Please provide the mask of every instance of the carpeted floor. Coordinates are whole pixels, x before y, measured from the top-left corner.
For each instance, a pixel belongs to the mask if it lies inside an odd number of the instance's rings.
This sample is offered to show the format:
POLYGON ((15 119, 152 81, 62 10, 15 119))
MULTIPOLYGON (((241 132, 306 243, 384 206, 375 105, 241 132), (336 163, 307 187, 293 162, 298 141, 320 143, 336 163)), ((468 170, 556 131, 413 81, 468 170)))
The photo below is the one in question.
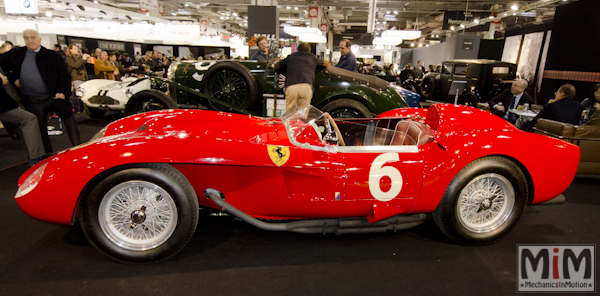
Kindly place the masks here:
MULTIPOLYGON (((600 179, 576 179, 564 194, 568 201, 562 205, 528 207, 513 231, 502 240, 492 245, 475 247, 457 245, 448 240, 431 221, 412 229, 395 233, 336 236, 332 235, 309 235, 263 231, 230 217, 202 216, 196 233, 185 249, 173 258, 160 264, 126 265, 115 263, 104 257, 89 244, 78 227, 64 227, 42 223, 29 217, 19 209, 13 198, 19 176, 28 168, 26 155, 19 142, 9 138, 4 130, 0 130, 0 226, 0 295, 325 295, 507 295, 516 293, 516 244, 597 244, 600 240, 600 179)), ((101 120, 91 119, 82 114, 77 115, 82 137, 86 140, 107 123, 120 117, 116 112, 101 120)), ((52 144, 56 151, 70 146, 66 135, 52 136, 52 144)), ((56 198, 57 193, 49 194, 47 198, 56 198)))

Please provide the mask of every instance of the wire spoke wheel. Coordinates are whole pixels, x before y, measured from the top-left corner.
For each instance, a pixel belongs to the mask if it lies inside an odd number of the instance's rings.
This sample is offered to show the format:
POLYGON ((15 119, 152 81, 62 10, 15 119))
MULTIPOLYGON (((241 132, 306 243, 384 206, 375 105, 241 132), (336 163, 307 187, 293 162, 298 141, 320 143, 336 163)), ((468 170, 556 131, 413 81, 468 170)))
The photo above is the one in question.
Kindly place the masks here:
POLYGON ((335 111, 331 112, 331 116, 334 118, 361 118, 363 117, 360 113, 355 110, 347 108, 340 108, 342 109, 333 110, 335 111))
POLYGON ((159 102, 152 99, 150 99, 146 101, 140 101, 136 106, 136 110, 139 110, 138 114, 139 113, 140 113, 158 110, 166 109, 168 108, 159 102))
POLYGON ((515 202, 515 192, 509 180, 501 175, 490 173, 479 176, 468 183, 460 193, 456 210, 459 222, 466 228, 474 232, 481 233, 492 231, 505 223, 510 216, 515 202))
POLYGON ((236 106, 241 106, 245 105, 248 95, 248 89, 245 81, 238 73, 226 70, 222 70, 213 76, 210 81, 208 90, 208 94, 215 98, 226 102, 236 106))
POLYGON ((161 245, 170 238, 176 228, 178 216, 174 200, 164 189, 152 183, 145 181, 127 181, 116 186, 106 193, 98 209, 99 220, 102 231, 110 241, 122 248, 134 251, 142 251, 154 248, 161 245))

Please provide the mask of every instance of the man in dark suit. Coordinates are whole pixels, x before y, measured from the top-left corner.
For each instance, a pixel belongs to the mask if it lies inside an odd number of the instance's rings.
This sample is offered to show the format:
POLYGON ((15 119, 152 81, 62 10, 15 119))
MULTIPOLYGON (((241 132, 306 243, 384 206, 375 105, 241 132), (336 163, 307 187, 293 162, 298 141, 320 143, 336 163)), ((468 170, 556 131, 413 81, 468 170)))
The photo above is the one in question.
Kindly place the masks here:
POLYGON ((517 118, 516 114, 511 113, 506 110, 514 109, 527 103, 531 105, 533 102, 533 98, 524 92, 528 85, 527 81, 523 79, 513 81, 511 88, 506 90, 488 102, 490 109, 492 113, 501 117, 505 119, 513 124, 516 122, 517 118))
POLYGON ((9 81, 15 86, 15 81, 19 79, 19 87, 16 88, 22 103, 26 110, 34 114, 38 119, 38 125, 46 153, 53 153, 47 131, 47 112, 53 112, 61 118, 65 124, 69 138, 74 146, 81 143, 76 121, 73 115, 72 105, 65 99, 71 96, 71 76, 64 61, 58 53, 41 46, 41 38, 36 30, 27 29, 22 33, 26 46, 22 47, 16 47, 0 56, 0 66, 6 73, 9 81))
POLYGON ((549 104, 545 105, 538 115, 531 121, 534 127, 538 119, 543 118, 566 123, 577 125, 579 124, 584 107, 578 102, 572 99, 576 95, 576 90, 574 86, 570 84, 563 84, 556 93, 555 99, 549 101, 549 104))

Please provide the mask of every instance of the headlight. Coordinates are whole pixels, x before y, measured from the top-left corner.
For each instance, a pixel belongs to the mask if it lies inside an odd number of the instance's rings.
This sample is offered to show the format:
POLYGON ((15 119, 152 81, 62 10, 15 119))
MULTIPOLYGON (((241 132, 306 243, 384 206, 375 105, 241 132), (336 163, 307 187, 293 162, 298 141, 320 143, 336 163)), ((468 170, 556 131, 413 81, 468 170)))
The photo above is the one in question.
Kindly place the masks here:
POLYGON ((84 89, 81 87, 77 87, 75 90, 75 95, 78 97, 82 97, 84 94, 84 89))
POLYGON ((169 67, 167 73, 167 79, 174 81, 175 72, 179 63, 180 62, 173 62, 169 67))
POLYGON ((135 91, 135 90, 132 89, 134 88, 128 88, 126 91, 126 95, 129 99, 130 98, 134 95, 135 91))
POLYGON ((23 183, 19 188, 14 198, 16 199, 25 195, 32 191, 39 183, 43 175, 45 169, 48 163, 46 162, 32 173, 29 177, 27 177, 23 183))
POLYGON ((105 136, 104 135, 107 129, 108 125, 107 125, 94 135, 90 141, 88 142, 92 142, 101 138, 105 136))

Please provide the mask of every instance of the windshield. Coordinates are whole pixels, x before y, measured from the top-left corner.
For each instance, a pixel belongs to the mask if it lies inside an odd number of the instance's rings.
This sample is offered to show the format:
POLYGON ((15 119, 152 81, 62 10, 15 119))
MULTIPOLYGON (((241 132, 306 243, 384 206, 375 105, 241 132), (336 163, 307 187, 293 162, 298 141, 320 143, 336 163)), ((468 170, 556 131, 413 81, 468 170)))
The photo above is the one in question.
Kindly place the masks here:
POLYGON ((289 137, 291 141, 295 141, 301 144, 324 146, 323 135, 332 132, 331 126, 325 118, 324 113, 320 110, 312 106, 307 106, 302 108, 298 107, 292 109, 283 114, 281 118, 285 125, 288 132, 289 137))
POLYGON ((432 142, 433 134, 427 126, 417 120, 401 117, 361 119, 336 119, 332 126, 323 112, 312 106, 303 108, 295 108, 285 113, 281 118, 285 125, 291 142, 298 146, 321 150, 330 150, 334 147, 349 146, 364 149, 371 149, 367 146, 417 146, 432 142), (336 133, 336 127, 340 134, 336 133))

